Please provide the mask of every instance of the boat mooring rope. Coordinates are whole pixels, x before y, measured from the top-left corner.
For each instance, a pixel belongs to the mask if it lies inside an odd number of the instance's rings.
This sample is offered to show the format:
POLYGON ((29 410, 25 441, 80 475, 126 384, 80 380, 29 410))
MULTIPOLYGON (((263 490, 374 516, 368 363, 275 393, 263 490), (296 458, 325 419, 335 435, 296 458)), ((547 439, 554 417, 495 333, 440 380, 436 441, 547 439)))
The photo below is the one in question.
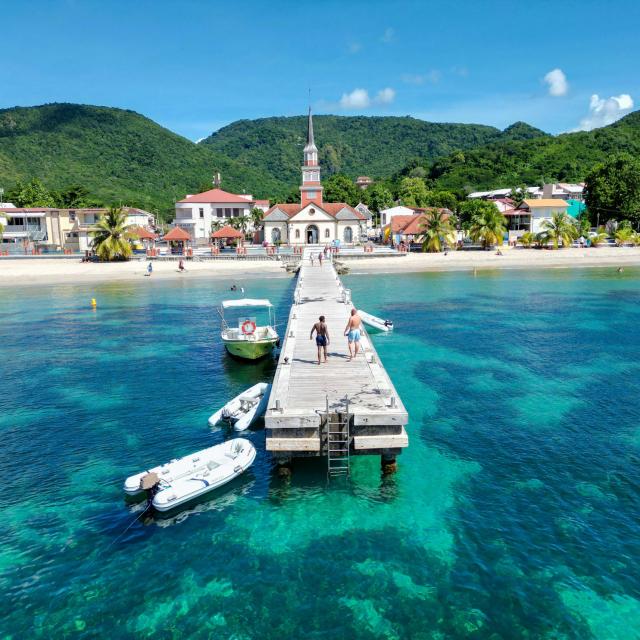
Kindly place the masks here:
POLYGON ((122 538, 134 523, 150 508, 151 504, 149 501, 144 510, 138 514, 136 516, 122 532, 111 542, 105 551, 108 551, 118 540, 122 538))

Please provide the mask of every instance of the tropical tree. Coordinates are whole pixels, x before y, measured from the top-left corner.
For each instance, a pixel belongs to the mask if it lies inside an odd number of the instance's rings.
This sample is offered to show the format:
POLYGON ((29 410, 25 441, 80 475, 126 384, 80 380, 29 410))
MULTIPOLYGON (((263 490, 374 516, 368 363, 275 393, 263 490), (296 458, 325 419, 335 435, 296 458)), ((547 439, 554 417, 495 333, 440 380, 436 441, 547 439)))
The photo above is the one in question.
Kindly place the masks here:
POLYGON ((422 207, 426 206, 426 201, 428 192, 424 180, 418 177, 406 177, 401 180, 399 190, 399 196, 403 204, 408 207, 422 207))
POLYGON ((521 186, 511 188, 511 190, 508 197, 512 200, 514 204, 514 209, 521 205, 524 200, 529 197, 526 185, 519 185, 521 186))
POLYGON ((371 211, 378 213, 382 210, 392 207, 394 203, 393 196, 390 190, 383 185, 378 183, 366 189, 364 193, 364 199, 371 211))
POLYGON ((635 222, 640 222, 640 160, 628 153, 621 153, 610 156, 603 164, 597 165, 585 178, 585 198, 588 209, 592 216, 607 215, 611 212, 620 212, 621 217, 627 218, 635 222))
POLYGON ((419 225, 419 229, 421 233, 422 249, 426 252, 441 252, 444 244, 455 245, 455 230, 445 213, 436 209, 428 211, 423 215, 419 225))
POLYGON ((218 230, 222 227, 222 220, 216 219, 211 221, 211 231, 212 233, 218 230))
POLYGON ((521 243, 523 246, 528 248, 533 244, 535 240, 535 235, 531 232, 525 232, 519 239, 521 243))
POLYGON ((455 195, 455 194, 449 191, 444 191, 432 190, 427 192, 424 201, 424 206, 431 207, 446 208, 453 212, 458 208, 458 200, 455 195))
POLYGON ((617 246, 622 246, 627 243, 632 242, 634 234, 633 229, 629 226, 624 226, 620 225, 614 235, 615 241, 617 246))
POLYGON ((128 259, 131 255, 132 251, 130 240, 133 237, 129 230, 130 228, 126 223, 126 214, 121 207, 116 207, 112 206, 107 211, 98 221, 95 226, 95 229, 90 232, 93 237, 92 245, 97 255, 100 259, 110 261, 128 259))
POLYGON ((578 229, 574 221, 569 215, 564 212, 557 212, 552 214, 551 220, 544 220, 541 226, 547 237, 547 241, 552 243, 554 249, 558 249, 560 240, 565 248, 570 246, 574 239, 578 238, 578 229))
POLYGON ((605 241, 608 235, 604 227, 600 225, 597 229, 595 233, 589 236, 590 246, 596 247, 600 244, 605 241))
POLYGON ((488 209, 474 216, 471 220, 469 231, 470 236, 474 242, 480 241, 485 248, 501 244, 506 231, 507 219, 497 209, 494 204, 494 210, 488 209))
POLYGON ((458 214, 461 225, 463 229, 468 229, 471 225, 471 220, 476 216, 486 213, 500 213, 495 203, 493 202, 477 199, 473 199, 471 200, 467 200, 458 206, 458 214))
POLYGON ((250 212, 250 218, 254 229, 258 229, 262 224, 264 213, 261 208, 253 207, 250 212))
POLYGON ((329 202, 343 202, 353 206, 357 205, 361 198, 361 194, 360 190, 348 176, 341 174, 335 174, 330 177, 323 183, 324 193, 324 199, 329 202))
POLYGON ((38 178, 33 178, 27 183, 19 182, 12 188, 7 191, 7 199, 18 207, 56 207, 56 198, 45 186, 38 178))
POLYGON ((630 240, 633 245, 635 246, 639 246, 640 244, 640 233, 636 232, 637 233, 634 233, 630 240))
POLYGON ((249 223, 248 216, 236 216, 238 217, 233 217, 229 219, 229 223, 233 228, 246 233, 249 223))

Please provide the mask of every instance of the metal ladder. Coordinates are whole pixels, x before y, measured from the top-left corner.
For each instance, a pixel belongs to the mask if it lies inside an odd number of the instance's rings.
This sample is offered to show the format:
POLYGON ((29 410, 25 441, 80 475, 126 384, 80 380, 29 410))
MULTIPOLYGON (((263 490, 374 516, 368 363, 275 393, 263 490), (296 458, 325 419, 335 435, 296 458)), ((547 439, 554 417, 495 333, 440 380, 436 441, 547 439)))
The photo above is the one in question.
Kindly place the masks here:
POLYGON ((328 479, 338 476, 349 476, 350 472, 350 430, 349 428, 351 416, 349 412, 349 399, 345 396, 345 412, 329 413, 329 406, 328 397, 327 395, 326 405, 325 424, 328 479))

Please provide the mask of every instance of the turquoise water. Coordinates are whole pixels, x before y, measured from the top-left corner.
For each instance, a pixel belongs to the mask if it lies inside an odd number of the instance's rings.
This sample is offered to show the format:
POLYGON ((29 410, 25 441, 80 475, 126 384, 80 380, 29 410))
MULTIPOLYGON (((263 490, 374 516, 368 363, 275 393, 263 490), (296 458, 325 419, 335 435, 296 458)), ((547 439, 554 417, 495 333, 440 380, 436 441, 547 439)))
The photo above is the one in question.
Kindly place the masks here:
MULTIPOLYGON (((229 434, 208 431, 205 418, 226 399, 274 371, 271 362, 245 366, 229 359, 220 347, 213 306, 227 295, 221 282, 203 280, 0 290, 0 460, 2 468, 0 550, 0 637, 221 638, 468 638, 627 639, 640 637, 640 408, 640 271, 601 270, 365 276, 347 277, 355 299, 366 310, 395 319, 395 333, 375 336, 376 346, 411 414, 410 447, 400 458, 397 475, 381 479, 378 458, 355 459, 351 483, 327 486, 322 462, 297 463, 290 483, 274 476, 261 430, 249 434, 260 451, 252 469, 212 498, 165 519, 137 518, 140 508, 123 503, 122 478, 145 467, 221 441, 229 434), (95 312, 88 307, 92 296, 99 301, 95 312)), ((248 295, 270 297, 284 319, 293 281, 267 278, 245 282, 248 295)))

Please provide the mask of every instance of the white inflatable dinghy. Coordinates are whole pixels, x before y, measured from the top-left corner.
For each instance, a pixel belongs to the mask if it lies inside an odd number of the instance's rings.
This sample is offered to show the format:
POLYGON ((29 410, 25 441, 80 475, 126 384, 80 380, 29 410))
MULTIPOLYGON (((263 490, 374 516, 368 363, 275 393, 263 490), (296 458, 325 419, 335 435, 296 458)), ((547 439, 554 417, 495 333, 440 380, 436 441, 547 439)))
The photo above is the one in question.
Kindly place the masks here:
POLYGON ((220 422, 223 421, 233 424, 235 430, 240 431, 247 429, 253 422, 256 418, 261 417, 265 413, 271 388, 271 385, 267 383, 258 383, 241 394, 232 399, 220 409, 209 417, 208 422, 210 426, 214 426, 220 422))
POLYGON ((152 500, 153 507, 160 511, 170 510, 229 482, 249 468, 255 459, 256 451, 251 442, 242 438, 236 438, 192 454, 128 478, 125 482, 125 491, 130 494, 139 492, 145 477, 157 478, 156 492, 152 500))
POLYGON ((359 314, 363 322, 369 326, 385 332, 391 331, 393 328, 393 322, 390 320, 384 320, 361 310, 358 310, 358 314, 359 314))

